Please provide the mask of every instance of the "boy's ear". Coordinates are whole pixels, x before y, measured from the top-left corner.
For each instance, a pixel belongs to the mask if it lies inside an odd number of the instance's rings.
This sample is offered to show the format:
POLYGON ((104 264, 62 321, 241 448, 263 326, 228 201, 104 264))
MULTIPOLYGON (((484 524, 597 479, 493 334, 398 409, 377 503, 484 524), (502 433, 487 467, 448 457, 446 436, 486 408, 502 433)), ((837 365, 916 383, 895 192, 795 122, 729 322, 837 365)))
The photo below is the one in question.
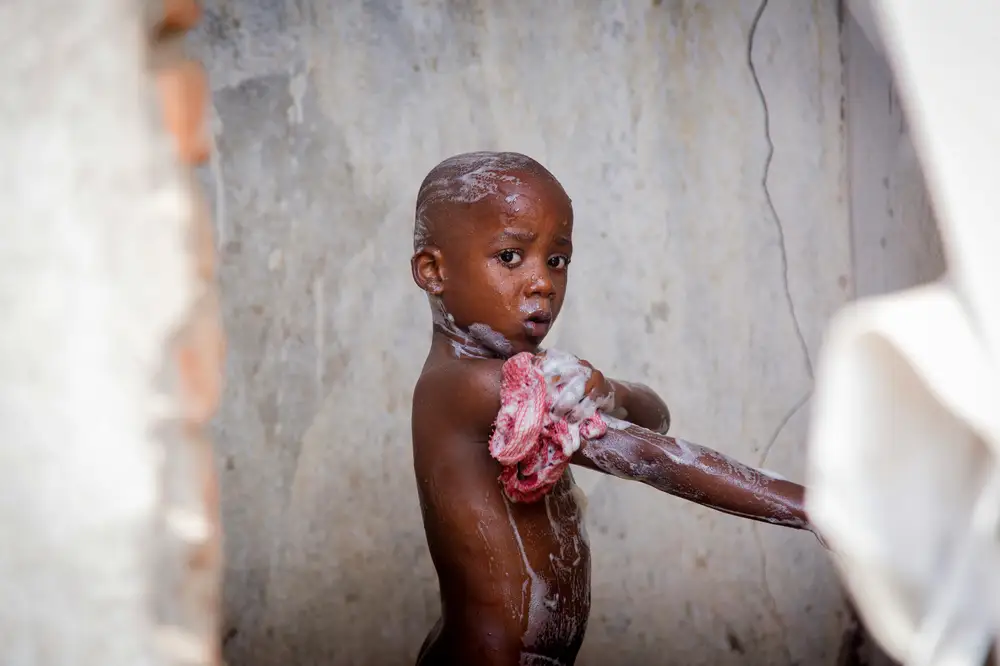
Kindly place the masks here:
POLYGON ((414 281, 420 288, 429 294, 440 295, 443 290, 444 278, 442 268, 442 260, 443 256, 439 248, 432 246, 425 246, 416 252, 411 259, 411 270, 414 281))

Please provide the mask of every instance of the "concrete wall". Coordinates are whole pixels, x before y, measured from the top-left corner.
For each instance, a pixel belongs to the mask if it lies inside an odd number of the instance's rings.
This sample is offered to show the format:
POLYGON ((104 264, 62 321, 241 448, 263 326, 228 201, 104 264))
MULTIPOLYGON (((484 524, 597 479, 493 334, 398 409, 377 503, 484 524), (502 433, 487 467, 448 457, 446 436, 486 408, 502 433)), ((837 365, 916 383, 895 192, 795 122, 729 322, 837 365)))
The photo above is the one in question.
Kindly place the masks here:
MULTIPOLYGON (((793 477, 800 477, 812 364, 827 317, 853 293, 838 23, 834 1, 767 0, 751 45, 757 0, 712 3, 681 0, 491 3, 484 0, 250 1, 206 0, 207 16, 195 41, 213 77, 219 162, 205 185, 218 187, 215 204, 229 354, 226 396, 216 425, 227 541, 227 657, 240 666, 409 663, 437 614, 435 580, 425 546, 411 473, 408 400, 429 338, 429 312, 408 270, 414 195, 424 173, 447 154, 476 149, 518 150, 539 158, 561 179, 574 201, 578 221, 571 295, 550 344, 581 354, 610 375, 648 382, 671 403, 676 433, 793 477)), ((580 473, 590 500, 588 523, 594 554, 593 613, 581 663, 657 664, 832 664, 847 621, 826 556, 811 536, 722 516, 623 481, 580 473)))
POLYGON ((862 297, 899 290, 937 279, 946 267, 940 238, 919 162, 910 137, 892 74, 881 48, 876 48, 853 16, 849 15, 844 24, 842 40, 845 66, 847 136, 855 285, 857 297, 862 297))

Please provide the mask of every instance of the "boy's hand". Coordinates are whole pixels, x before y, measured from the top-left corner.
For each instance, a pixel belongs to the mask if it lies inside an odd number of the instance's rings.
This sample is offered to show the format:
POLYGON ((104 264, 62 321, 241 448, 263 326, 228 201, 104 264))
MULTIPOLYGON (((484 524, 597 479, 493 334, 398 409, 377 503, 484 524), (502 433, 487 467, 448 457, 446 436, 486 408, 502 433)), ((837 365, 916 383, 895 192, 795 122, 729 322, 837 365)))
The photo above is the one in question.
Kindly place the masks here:
MULTIPOLYGON (((590 369, 591 373, 585 386, 584 395, 595 403, 599 411, 613 411, 615 404, 615 387, 602 373, 586 360, 581 359, 580 364, 590 369)), ((577 415, 571 412, 567 420, 574 422, 572 418, 577 415)), ((585 418, 590 415, 583 415, 577 419, 585 418)))
POLYGON ((559 393, 554 402, 553 411, 570 423, 576 423, 588 418, 598 411, 611 411, 615 405, 615 387, 603 374, 588 362, 563 352, 543 352, 541 356, 542 360, 542 370, 548 381, 558 383, 561 387, 559 393))

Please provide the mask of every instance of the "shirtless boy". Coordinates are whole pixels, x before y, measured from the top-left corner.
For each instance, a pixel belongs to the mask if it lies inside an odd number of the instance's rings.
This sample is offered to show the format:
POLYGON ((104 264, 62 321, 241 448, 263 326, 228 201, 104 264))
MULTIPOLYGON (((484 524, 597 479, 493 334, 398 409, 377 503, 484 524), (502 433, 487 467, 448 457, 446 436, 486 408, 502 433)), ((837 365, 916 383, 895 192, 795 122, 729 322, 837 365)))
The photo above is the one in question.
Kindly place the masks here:
MULTIPOLYGON (((568 196, 554 176, 534 160, 516 153, 473 153, 448 158, 429 173, 418 191, 412 272, 417 285, 429 295, 434 319, 431 347, 414 392, 412 417, 414 464, 426 535, 440 585, 442 616, 420 650, 419 666, 572 665, 583 641, 590 610, 590 557, 579 492, 569 468, 545 497, 533 502, 511 502, 498 482, 501 469, 487 448, 500 405, 501 369, 505 360, 520 352, 536 353, 563 305, 572 253, 573 210, 568 196)), ((646 386, 612 380, 582 361, 590 374, 581 400, 628 421, 599 438, 583 441, 570 462, 619 477, 636 480, 663 491, 729 513, 800 529, 807 528, 802 487, 743 465, 708 449, 665 435, 671 418, 664 402, 646 386)))

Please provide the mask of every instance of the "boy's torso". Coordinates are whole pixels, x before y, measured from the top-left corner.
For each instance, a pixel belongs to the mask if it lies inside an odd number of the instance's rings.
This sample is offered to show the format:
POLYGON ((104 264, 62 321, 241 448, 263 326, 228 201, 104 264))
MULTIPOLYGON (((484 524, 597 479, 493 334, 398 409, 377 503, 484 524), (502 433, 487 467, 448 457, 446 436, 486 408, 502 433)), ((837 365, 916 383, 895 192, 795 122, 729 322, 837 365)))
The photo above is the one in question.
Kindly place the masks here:
MULTIPOLYGON (((517 640, 524 651, 571 663, 583 640, 590 608, 590 551, 583 519, 582 492, 576 487, 569 469, 549 494, 533 504, 510 503, 503 494, 497 479, 501 468, 490 458, 485 434, 466 431, 447 388, 427 376, 419 382, 414 394, 414 463, 427 537, 441 587, 445 628, 440 639, 446 640, 461 626, 461 640, 493 642, 498 637, 487 635, 502 625, 506 640, 517 640)), ((433 373, 446 378, 451 373, 433 373)))

